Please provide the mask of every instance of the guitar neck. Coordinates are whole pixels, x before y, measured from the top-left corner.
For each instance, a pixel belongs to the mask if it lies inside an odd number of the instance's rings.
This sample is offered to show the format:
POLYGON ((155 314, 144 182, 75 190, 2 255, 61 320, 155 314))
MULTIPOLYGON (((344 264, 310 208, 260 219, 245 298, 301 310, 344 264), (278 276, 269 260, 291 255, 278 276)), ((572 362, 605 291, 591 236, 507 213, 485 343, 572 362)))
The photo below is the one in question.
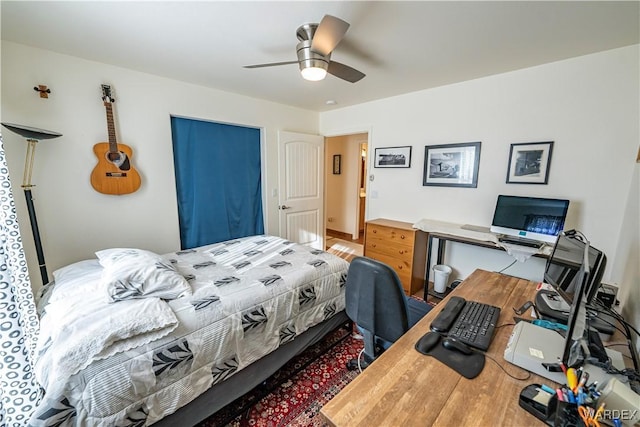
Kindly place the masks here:
POLYGON ((105 103, 106 110, 107 124, 108 131, 109 149, 110 153, 117 153, 118 151, 116 137, 116 133, 113 115, 112 103, 105 103))

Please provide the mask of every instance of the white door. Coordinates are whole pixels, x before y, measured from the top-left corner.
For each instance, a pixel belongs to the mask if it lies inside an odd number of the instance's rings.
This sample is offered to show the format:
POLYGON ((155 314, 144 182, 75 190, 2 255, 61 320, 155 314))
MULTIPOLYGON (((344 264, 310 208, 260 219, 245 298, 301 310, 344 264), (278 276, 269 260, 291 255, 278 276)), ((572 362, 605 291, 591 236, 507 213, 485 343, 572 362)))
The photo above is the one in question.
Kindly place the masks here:
POLYGON ((324 175, 324 140, 322 136, 295 133, 280 131, 278 135, 279 167, 279 219, 281 236, 291 241, 324 250, 324 213, 323 209, 324 175))

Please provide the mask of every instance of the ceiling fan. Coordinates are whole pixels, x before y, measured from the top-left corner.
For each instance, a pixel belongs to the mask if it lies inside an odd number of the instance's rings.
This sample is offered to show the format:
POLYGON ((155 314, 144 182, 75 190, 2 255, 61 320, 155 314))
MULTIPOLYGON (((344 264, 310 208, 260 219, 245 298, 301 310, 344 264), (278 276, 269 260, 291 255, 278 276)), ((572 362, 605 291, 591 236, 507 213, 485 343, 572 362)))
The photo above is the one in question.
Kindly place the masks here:
POLYGON ((298 60, 245 66, 243 68, 258 68, 294 64, 299 64, 302 76, 307 80, 316 81, 324 79, 327 73, 352 83, 362 80, 365 74, 349 66, 330 59, 332 52, 340 42, 351 24, 330 15, 325 15, 319 24, 309 23, 301 25, 296 32, 299 42, 296 47, 298 60))

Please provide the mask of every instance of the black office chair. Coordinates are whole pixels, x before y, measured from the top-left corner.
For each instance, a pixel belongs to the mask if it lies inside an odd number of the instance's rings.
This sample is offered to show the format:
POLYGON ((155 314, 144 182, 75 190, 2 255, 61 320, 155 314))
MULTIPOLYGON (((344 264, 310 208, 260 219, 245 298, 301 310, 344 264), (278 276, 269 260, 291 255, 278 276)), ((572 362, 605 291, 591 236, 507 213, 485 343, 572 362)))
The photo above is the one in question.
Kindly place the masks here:
POLYGON ((357 359, 349 361, 347 365, 349 369, 364 368, 429 312, 432 307, 424 302, 405 296, 400 280, 394 270, 385 263, 365 257, 356 257, 351 261, 345 286, 346 312, 349 318, 357 324, 364 338, 364 362, 357 359))

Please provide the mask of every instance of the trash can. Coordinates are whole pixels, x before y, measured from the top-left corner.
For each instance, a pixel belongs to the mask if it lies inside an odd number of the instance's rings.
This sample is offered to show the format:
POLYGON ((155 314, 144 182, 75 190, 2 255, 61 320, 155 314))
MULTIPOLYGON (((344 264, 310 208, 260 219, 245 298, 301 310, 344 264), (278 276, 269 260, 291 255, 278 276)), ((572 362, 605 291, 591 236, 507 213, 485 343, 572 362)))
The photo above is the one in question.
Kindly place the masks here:
POLYGON ((436 265, 433 267, 434 275, 434 291, 438 293, 444 293, 446 289, 448 282, 448 278, 452 270, 450 266, 444 265, 436 265))

